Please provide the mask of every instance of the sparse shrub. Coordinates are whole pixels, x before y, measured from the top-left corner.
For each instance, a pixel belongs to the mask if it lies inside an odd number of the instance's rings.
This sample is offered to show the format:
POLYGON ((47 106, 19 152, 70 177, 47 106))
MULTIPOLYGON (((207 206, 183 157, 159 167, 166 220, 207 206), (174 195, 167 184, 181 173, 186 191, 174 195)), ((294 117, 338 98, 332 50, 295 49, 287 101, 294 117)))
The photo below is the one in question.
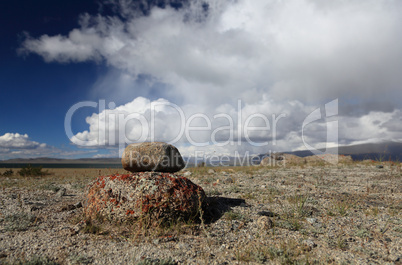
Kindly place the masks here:
POLYGON ((60 189, 61 188, 53 183, 48 183, 46 184, 41 186, 42 189, 46 190, 50 190, 56 193, 56 191, 57 193, 60 189))
POLYGON ((287 229, 291 231, 297 231, 301 229, 302 228, 302 224, 295 218, 290 218, 284 221, 280 221, 276 222, 276 226, 282 228, 287 229))
POLYGON ((396 232, 401 233, 402 233, 402 227, 395 227, 393 230, 396 232))
POLYGON ((377 207, 373 207, 368 210, 364 212, 366 213, 364 214, 369 215, 378 216, 379 212, 379 208, 377 207))
POLYGON ((228 187, 225 191, 228 193, 239 193, 241 191, 240 188, 236 185, 232 185, 228 187))
POLYGON ((0 174, 1 175, 6 177, 11 176, 14 174, 14 173, 12 169, 8 169, 10 170, 6 170, 3 174, 0 174))
POLYGON ((347 244, 346 240, 340 237, 338 237, 337 242, 337 247, 342 250, 346 250, 348 248, 348 244, 347 244))
POLYGON ((243 193, 242 198, 246 199, 251 200, 257 199, 257 195, 251 192, 249 192, 244 194, 243 193))
POLYGON ((332 210, 328 210, 327 213, 328 216, 333 216, 331 217, 335 216, 335 214, 332 210))
POLYGON ((69 257, 71 263, 74 264, 89 264, 93 263, 93 259, 92 257, 88 257, 84 255, 72 255, 74 256, 70 256, 70 259, 69 257))
POLYGON ((23 177, 30 176, 43 176, 51 174, 47 171, 42 171, 43 167, 42 166, 36 167, 34 167, 29 164, 29 165, 26 166, 21 168, 22 169, 18 171, 18 174, 23 177))
POLYGON ((215 181, 215 178, 213 177, 206 177, 204 180, 203 178, 204 182, 204 183, 209 184, 215 181))
POLYGON ((279 247, 271 246, 250 246, 244 250, 236 252, 236 259, 240 261, 249 262, 265 263, 270 260, 275 261, 280 264, 305 264, 297 261, 297 257, 303 253, 298 247, 298 243, 291 241, 286 243, 282 243, 279 247))
POLYGON ((6 230, 13 231, 26 231, 29 227, 36 219, 36 217, 32 215, 25 213, 17 213, 15 214, 9 215, 4 218, 5 221, 8 222, 8 226, 6 226, 6 230))
POLYGON ((267 188, 267 190, 271 196, 272 195, 275 196, 275 195, 279 195, 280 193, 280 191, 275 187, 271 186, 267 188))
POLYGON ((355 232, 356 236, 357 236, 361 238, 365 238, 370 237, 370 232, 366 229, 361 229, 357 231, 356 230, 356 234, 355 232))
POLYGON ((281 256, 282 254, 283 256, 284 251, 280 249, 273 247, 269 247, 268 250, 268 254, 270 259, 273 260, 281 256))
POLYGON ((206 163, 205 162, 201 162, 201 163, 196 166, 199 167, 205 167, 206 165, 206 163))
POLYGON ((34 256, 33 258, 27 261, 21 263, 19 264, 28 265, 55 265, 59 264, 46 257, 42 257, 34 256))
POLYGON ((292 209, 294 217, 302 217, 307 215, 307 212, 305 208, 305 205, 308 200, 308 197, 303 195, 296 195, 294 196, 288 197, 287 199, 292 206, 293 206, 292 209))
POLYGON ((242 214, 231 211, 229 211, 225 213, 224 216, 225 219, 230 221, 235 220, 243 220, 244 218, 244 216, 242 214))
POLYGON ((330 216, 344 216, 348 215, 349 210, 352 206, 350 201, 345 201, 339 200, 341 201, 336 201, 334 200, 330 209, 327 209, 327 215, 330 216))
POLYGON ((332 249, 336 249, 337 248, 341 250, 346 250, 348 248, 348 244, 347 241, 340 236, 335 237, 337 238, 328 238, 327 241, 328 247, 332 249))
POLYGON ((72 184, 72 187, 73 189, 82 190, 86 187, 87 183, 83 182, 79 182, 72 184))
POLYGON ((348 203, 344 202, 340 202, 335 205, 335 209, 336 209, 340 216, 346 216, 348 214, 348 210, 350 206, 348 203))
POLYGON ((213 189, 211 190, 206 192, 207 196, 217 196, 222 195, 222 192, 219 191, 215 189, 213 189))
POLYGON ((101 230, 99 226, 95 225, 92 221, 93 220, 87 220, 85 221, 85 225, 82 229, 82 232, 88 234, 98 234, 101 230))
POLYGON ((175 265, 178 263, 176 262, 170 258, 166 260, 164 259, 161 260, 157 259, 151 259, 147 258, 135 264, 138 265, 175 265))

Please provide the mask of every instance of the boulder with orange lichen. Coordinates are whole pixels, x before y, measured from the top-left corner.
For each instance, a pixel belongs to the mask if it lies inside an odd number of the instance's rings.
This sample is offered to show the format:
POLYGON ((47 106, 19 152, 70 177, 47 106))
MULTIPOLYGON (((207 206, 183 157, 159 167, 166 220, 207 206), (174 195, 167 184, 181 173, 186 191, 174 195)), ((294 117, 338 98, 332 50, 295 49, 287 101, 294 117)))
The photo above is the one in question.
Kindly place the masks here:
POLYGON ((147 216, 157 220, 163 219, 170 220, 179 218, 188 220, 197 216, 205 198, 205 194, 202 188, 183 176, 168 173, 154 172, 141 172, 136 174, 124 175, 115 175, 98 177, 95 181, 88 186, 84 201, 84 211, 87 218, 94 218, 101 217, 110 220, 123 222, 143 216, 147 216))

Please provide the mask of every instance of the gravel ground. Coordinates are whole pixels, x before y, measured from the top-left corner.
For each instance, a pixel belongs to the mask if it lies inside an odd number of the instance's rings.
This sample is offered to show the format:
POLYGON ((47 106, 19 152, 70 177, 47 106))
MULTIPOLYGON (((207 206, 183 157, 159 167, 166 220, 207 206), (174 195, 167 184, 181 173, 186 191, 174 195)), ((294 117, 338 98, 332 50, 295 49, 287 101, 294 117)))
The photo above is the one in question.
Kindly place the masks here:
POLYGON ((207 168, 195 168, 180 172, 195 183, 203 187, 208 197, 208 206, 203 213, 203 221, 191 223, 174 223, 147 229, 138 223, 124 224, 113 224, 100 220, 84 220, 80 203, 87 184, 100 174, 111 173, 104 170, 49 170, 52 175, 39 178, 12 176, 0 176, 0 264, 297 264, 402 264, 402 177, 401 164, 385 162, 359 163, 355 162, 336 166, 323 165, 317 166, 299 166, 276 168, 265 167, 207 168))

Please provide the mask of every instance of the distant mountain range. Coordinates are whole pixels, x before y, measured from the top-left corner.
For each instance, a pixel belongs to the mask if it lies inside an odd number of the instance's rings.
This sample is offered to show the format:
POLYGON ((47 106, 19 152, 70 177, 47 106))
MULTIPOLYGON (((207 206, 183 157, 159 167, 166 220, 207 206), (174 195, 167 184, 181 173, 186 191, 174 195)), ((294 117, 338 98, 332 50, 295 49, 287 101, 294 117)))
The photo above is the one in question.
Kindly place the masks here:
POLYGON ((54 158, 43 157, 39 158, 27 158, 21 159, 23 158, 12 159, 0 161, 0 163, 15 164, 117 164, 121 163, 121 159, 119 158, 91 158, 69 159, 62 159, 54 158))
MULTIPOLYGON (((354 145, 346 146, 342 146, 338 147, 338 155, 349 155, 355 160, 364 160, 368 159, 382 161, 390 160, 395 161, 402 161, 402 143, 398 142, 384 142, 380 143, 371 143, 354 145)), ((298 156, 303 157, 314 155, 311 151, 307 150, 302 151, 286 152, 285 153, 293 154, 298 156)), ((336 153, 336 148, 329 148, 327 151, 329 153, 336 153)), ((321 149, 320 151, 326 151, 322 149, 321 149)))
MULTIPOLYGON (((380 143, 373 143, 344 146, 340 146, 338 149, 338 155, 350 155, 355 160, 363 160, 368 159, 382 161, 392 160, 393 161, 402 161, 402 143, 396 142, 384 142, 380 143)), ((64 159, 41 157, 43 158, 12 159, 0 161, 0 164, 121 164, 121 158, 92 158, 70 159, 64 159)), ((285 152, 286 153, 304 157, 314 155, 310 150, 304 150, 303 151, 285 152)), ((189 159, 189 164, 196 165, 202 162, 202 161, 193 158, 189 159)), ((335 153, 337 149, 332 148, 328 149, 328 153, 335 153)), ((269 154, 260 154, 260 158, 269 154)), ((236 159, 234 158, 229 159, 234 161, 236 159)), ((319 151, 325 151, 324 149, 319 151)))

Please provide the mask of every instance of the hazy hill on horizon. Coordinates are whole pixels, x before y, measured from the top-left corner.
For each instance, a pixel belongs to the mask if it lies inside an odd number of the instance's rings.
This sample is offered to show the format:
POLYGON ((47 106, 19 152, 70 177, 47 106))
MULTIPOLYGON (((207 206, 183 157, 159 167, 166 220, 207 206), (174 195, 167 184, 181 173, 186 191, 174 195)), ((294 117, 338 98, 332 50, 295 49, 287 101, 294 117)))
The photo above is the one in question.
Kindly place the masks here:
MULTIPOLYGON (((389 142, 374 143, 356 144, 358 145, 340 146, 338 148, 338 155, 349 155, 355 160, 364 160, 368 159, 382 161, 386 160, 399 161, 402 159, 402 143, 391 141, 387 141, 389 142)), ((315 154, 308 150, 301 150, 303 151, 285 152, 286 153, 293 154, 302 157, 313 155, 315 154)), ((327 153, 336 153, 336 148, 329 148, 327 153)), ((321 152, 326 150, 320 149, 321 152)))
POLYGON ((99 164, 108 164, 121 163, 121 159, 117 157, 118 158, 86 158, 70 159, 54 158, 44 157, 40 157, 38 158, 19 158, 4 160, 0 161, 0 163, 14 163, 18 164, 21 163, 30 164, 28 163, 37 164, 43 163, 48 164, 56 163, 77 164, 92 164, 90 163, 99 164))
MULTIPOLYGON (((362 160, 369 159, 382 161, 386 160, 401 161, 402 157, 402 143, 388 141, 390 142, 374 143, 370 143, 338 147, 338 155, 348 155, 352 156, 353 160, 362 160)), ((117 157, 115 158, 87 158, 69 159, 40 157, 38 158, 19 158, 4 160, 0 160, 0 163, 14 164, 80 164, 121 164, 121 159, 117 157)), ((313 155, 315 154, 308 150, 303 150, 299 151, 294 151, 292 152, 286 151, 282 153, 292 154, 297 156, 304 157, 313 155)), ((328 149, 328 153, 335 153, 337 149, 332 148, 328 149)), ((268 153, 264 154, 260 154, 261 157, 269 155, 268 153)), ((193 158, 189 158, 191 162, 195 162, 193 158)), ((320 151, 326 151, 321 149, 320 151)))

